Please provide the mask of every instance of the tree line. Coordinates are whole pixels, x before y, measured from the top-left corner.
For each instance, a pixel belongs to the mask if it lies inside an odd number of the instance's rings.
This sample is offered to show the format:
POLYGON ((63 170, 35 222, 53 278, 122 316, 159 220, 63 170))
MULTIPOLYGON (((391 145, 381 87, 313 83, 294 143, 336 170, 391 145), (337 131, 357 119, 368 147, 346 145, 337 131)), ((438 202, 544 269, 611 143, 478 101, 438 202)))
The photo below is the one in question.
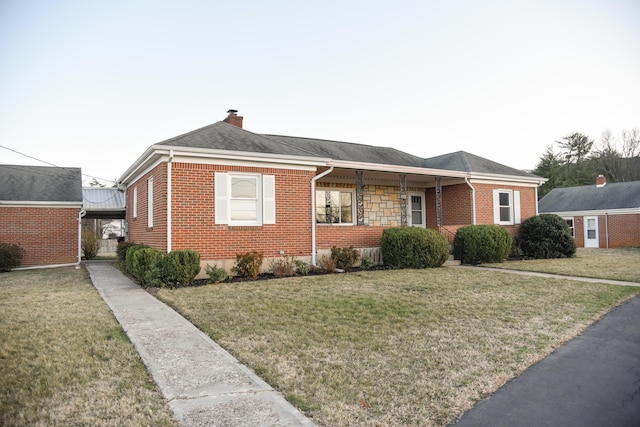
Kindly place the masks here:
POLYGON ((539 188, 538 195, 540 199, 555 187, 566 187, 595 184, 596 177, 601 174, 605 176, 608 182, 623 182, 640 180, 640 129, 634 128, 629 130, 622 130, 617 136, 608 130, 603 133, 598 144, 587 136, 580 133, 573 133, 566 136, 556 143, 557 149, 550 145, 539 159, 535 169, 531 172, 549 180, 539 188))

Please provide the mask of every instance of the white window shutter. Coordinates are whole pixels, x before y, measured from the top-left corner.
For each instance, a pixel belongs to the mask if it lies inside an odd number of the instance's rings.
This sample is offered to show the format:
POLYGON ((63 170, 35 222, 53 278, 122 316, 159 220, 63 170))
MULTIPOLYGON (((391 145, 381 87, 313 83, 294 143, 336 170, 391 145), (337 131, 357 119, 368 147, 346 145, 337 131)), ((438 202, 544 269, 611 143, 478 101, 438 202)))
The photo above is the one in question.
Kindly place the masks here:
POLYGON ((494 224, 499 224, 500 222, 500 207, 499 190, 495 189, 493 191, 493 206, 494 220, 494 224))
POLYGON ((263 175, 262 178, 263 192, 262 190, 263 202, 263 224, 276 224, 276 219, 275 192, 275 176, 271 175, 263 175))
POLYGON ((518 191, 514 191, 513 194, 513 200, 514 218, 514 222, 515 224, 519 224, 521 223, 521 219, 520 198, 520 192, 518 191))
POLYGON ((217 172, 214 175, 214 184, 215 214, 214 216, 216 224, 228 224, 229 210, 228 183, 228 174, 217 172))

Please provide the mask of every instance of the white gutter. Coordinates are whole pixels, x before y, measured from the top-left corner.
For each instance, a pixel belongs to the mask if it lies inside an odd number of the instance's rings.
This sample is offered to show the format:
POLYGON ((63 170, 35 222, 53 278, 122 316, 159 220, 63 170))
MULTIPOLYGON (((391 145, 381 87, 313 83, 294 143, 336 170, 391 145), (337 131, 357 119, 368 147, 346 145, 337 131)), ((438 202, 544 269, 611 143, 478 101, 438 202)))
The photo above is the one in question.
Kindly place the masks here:
POLYGON ((332 160, 326 163, 329 167, 338 167, 336 168, 376 171, 394 173, 401 173, 419 175, 423 175, 449 177, 454 177, 465 178, 470 176, 470 174, 466 172, 453 171, 449 170, 435 169, 407 166, 402 166, 383 164, 335 160, 332 160))
POLYGON ((76 265, 75 264, 76 269, 80 268, 82 253, 82 245, 81 247, 82 241, 82 218, 86 215, 86 211, 82 205, 81 207, 78 219, 78 253, 77 257, 78 261, 76 265))
POLYGON ((169 152, 169 158, 167 162, 167 254, 171 252, 172 248, 172 212, 171 208, 172 198, 172 162, 174 155, 173 148, 169 152))
POLYGON ((472 209, 473 225, 476 225, 476 204, 475 189, 471 184, 468 178, 465 177, 465 181, 470 188, 471 188, 472 194, 472 209))
POLYGON ((311 181, 311 217, 312 239, 312 257, 311 264, 315 266, 316 264, 316 231, 315 208, 316 210, 315 201, 315 185, 317 180, 329 174, 335 169, 332 165, 329 169, 314 177, 311 181))

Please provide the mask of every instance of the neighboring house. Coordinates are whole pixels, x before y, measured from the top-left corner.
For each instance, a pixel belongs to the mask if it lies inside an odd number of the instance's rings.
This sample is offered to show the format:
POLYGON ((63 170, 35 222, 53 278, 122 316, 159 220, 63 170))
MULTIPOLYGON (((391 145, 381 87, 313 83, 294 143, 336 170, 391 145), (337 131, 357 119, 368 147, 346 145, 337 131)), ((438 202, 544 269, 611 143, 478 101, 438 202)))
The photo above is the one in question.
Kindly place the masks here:
POLYGON ((600 174, 595 185, 561 188, 553 189, 539 201, 539 209, 541 213, 551 213, 556 214, 566 219, 571 229, 578 247, 607 248, 640 246, 640 181, 613 183, 606 183, 606 178, 600 174))
POLYGON ((82 205, 81 170, 77 168, 69 168, 13 165, 0 165, 0 242, 16 244, 24 250, 20 268, 29 267, 80 265, 80 221, 82 205))
POLYGON ((167 252, 178 249, 193 249, 200 253, 203 262, 231 268, 237 254, 255 250, 270 258, 289 255, 315 263, 318 255, 329 251, 333 247, 353 247, 378 260, 379 242, 384 228, 406 225, 432 228, 440 231, 451 240, 458 227, 471 224, 501 224, 515 234, 520 221, 537 214, 537 188, 545 179, 462 151, 426 160, 391 148, 307 138, 256 134, 242 129, 242 118, 230 109, 227 119, 151 146, 119 179, 127 194, 128 240, 146 244, 167 252))

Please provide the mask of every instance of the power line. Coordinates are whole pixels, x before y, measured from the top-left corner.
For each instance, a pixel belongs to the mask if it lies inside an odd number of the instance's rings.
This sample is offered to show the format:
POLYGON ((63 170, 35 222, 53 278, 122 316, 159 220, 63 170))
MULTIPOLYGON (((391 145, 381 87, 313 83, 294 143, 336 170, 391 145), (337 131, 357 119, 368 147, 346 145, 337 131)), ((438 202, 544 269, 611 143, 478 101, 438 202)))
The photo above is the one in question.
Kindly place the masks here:
MULTIPOLYGON (((31 159, 41 162, 54 167, 58 167, 58 166, 54 164, 37 158, 18 151, 9 147, 0 144, 0 147, 31 159)), ((86 174, 81 175, 90 178, 92 178, 104 181, 116 183, 116 180, 106 179, 86 174)))

